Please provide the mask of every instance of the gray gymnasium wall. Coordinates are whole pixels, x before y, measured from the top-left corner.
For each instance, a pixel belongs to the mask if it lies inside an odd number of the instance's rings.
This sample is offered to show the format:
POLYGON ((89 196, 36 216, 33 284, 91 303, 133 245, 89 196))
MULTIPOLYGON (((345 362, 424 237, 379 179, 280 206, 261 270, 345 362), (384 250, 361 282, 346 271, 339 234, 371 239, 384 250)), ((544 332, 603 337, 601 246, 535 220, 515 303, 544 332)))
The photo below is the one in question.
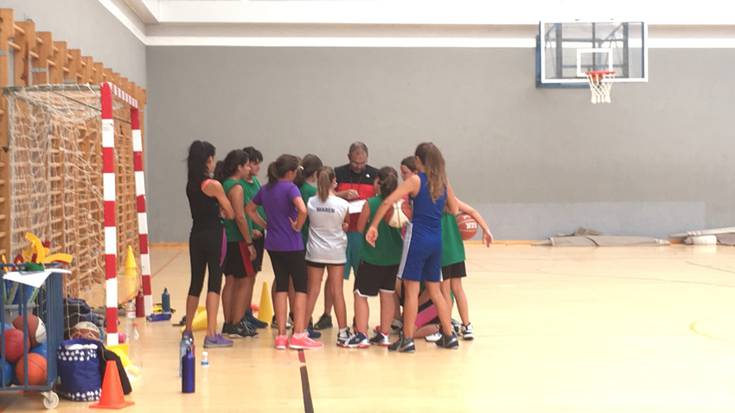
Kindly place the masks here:
POLYGON ((537 90, 534 81, 534 53, 532 49, 428 49, 151 47, 147 51, 149 90, 148 171, 151 233, 153 241, 186 241, 190 219, 184 191, 186 147, 196 137, 213 141, 221 158, 228 150, 252 144, 263 151, 268 162, 283 151, 301 155, 315 151, 329 164, 344 164, 348 143, 359 138, 370 146, 370 161, 374 166, 395 165, 413 150, 417 142, 429 139, 439 144, 447 159, 450 178, 459 196, 477 207, 488 219, 498 239, 537 239, 585 225, 613 234, 664 236, 671 232, 693 228, 735 225, 735 169, 731 109, 735 84, 728 72, 735 64, 735 49, 651 49, 650 83, 614 86, 612 105, 590 105, 588 90, 537 90))
POLYGON ((1 0, 0 7, 13 9, 16 21, 30 19, 35 22, 37 31, 51 31, 54 40, 67 41, 68 47, 81 49, 83 54, 92 57, 141 86, 146 86, 146 56, 145 45, 140 41, 97 1, 91 0, 1 0))

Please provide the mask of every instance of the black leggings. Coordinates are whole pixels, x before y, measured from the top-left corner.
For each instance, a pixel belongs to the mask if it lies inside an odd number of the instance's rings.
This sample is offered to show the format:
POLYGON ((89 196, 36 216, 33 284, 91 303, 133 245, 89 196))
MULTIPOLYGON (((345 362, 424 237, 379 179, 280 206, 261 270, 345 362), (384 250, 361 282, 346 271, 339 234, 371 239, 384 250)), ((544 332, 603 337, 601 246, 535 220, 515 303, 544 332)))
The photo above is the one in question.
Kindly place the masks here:
POLYGON ((222 253, 224 232, 222 227, 211 230, 192 232, 189 239, 189 250, 191 270, 191 280, 188 295, 191 296, 199 297, 203 288, 205 272, 207 266, 209 270, 208 281, 208 292, 219 294, 220 292, 222 280, 222 253))
POLYGON ((293 283, 295 292, 307 293, 307 278, 305 256, 305 250, 298 251, 289 251, 285 252, 275 251, 268 251, 275 276, 275 288, 276 292, 288 292, 289 286, 289 278, 293 283))

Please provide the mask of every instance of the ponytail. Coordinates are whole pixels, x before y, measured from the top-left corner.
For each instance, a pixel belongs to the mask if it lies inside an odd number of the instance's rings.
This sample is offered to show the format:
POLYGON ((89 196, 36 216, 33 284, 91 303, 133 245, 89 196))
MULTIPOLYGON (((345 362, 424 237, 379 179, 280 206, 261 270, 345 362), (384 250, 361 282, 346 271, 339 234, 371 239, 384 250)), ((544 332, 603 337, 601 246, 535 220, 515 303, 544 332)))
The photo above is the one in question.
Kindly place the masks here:
POLYGON ((214 179, 218 180, 218 181, 222 182, 228 177, 224 175, 224 168, 225 162, 223 161, 218 161, 216 164, 214 171, 214 179))
POLYGON ((398 174, 396 170, 390 166, 386 166, 381 168, 378 172, 379 187, 380 195, 385 198, 389 195, 394 191, 395 191, 398 185, 398 174))
POLYGON ((268 181, 268 185, 271 186, 275 184, 279 179, 279 178, 276 166, 276 162, 274 161, 269 164, 267 171, 268 181))
POLYGON ((317 182, 318 196, 321 201, 325 202, 328 198, 332 189, 332 183, 335 178, 335 173, 332 167, 324 166, 317 171, 317 182))
POLYGON ((268 186, 272 186, 274 185, 289 172, 298 170, 299 165, 299 161, 297 157, 289 154, 282 154, 274 161, 269 164, 267 173, 268 175, 268 186))
POLYGON ((418 145, 414 155, 420 159, 424 167, 424 171, 427 177, 428 187, 432 200, 435 201, 445 193, 447 188, 447 181, 444 158, 439 150, 433 143, 427 142, 418 145))
POLYGON ((301 167, 297 170, 297 174, 294 180, 294 184, 300 187, 305 183, 306 179, 310 177, 319 171, 323 166, 321 159, 317 155, 311 154, 306 154, 300 163, 301 167))

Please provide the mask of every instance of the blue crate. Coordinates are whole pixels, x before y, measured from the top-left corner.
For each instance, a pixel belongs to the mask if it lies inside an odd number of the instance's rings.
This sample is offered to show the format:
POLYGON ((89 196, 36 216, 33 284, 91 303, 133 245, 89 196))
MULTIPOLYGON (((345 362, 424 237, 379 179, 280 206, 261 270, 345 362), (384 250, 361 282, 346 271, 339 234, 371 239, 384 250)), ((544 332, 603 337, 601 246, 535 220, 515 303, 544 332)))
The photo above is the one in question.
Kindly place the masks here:
MULTIPOLYGON (((8 386, 0 380, 0 391, 12 391, 41 392, 44 397, 43 403, 46 408, 53 409, 58 405, 59 399, 54 389, 57 379, 57 350, 63 339, 64 329, 64 323, 62 278, 62 274, 51 274, 41 288, 30 290, 19 284, 5 281, 0 283, 0 298, 2 302, 2 311, 0 311, 0 326, 10 323, 19 315, 23 316, 23 335, 28 337, 28 314, 35 314, 44 322, 46 330, 48 355, 47 360, 47 382, 42 385, 29 385, 28 380, 28 364, 25 357, 31 350, 28 345, 24 343, 23 356, 19 362, 24 363, 24 383, 8 386), (15 292, 14 296, 6 297, 11 290, 15 292)), ((6 352, 4 340, 0 339, 0 366, 5 362, 6 352)), ((0 265, 0 276, 4 275, 5 266, 0 265)))

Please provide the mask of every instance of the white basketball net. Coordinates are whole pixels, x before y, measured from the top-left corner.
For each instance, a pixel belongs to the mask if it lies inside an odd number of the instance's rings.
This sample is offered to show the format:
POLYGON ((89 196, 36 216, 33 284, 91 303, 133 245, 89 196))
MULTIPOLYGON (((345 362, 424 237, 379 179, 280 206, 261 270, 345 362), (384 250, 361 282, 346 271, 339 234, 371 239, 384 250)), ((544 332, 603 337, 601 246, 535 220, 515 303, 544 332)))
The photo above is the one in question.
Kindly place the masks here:
POLYGON ((615 72, 611 71, 591 71, 586 73, 591 93, 591 104, 606 103, 611 103, 611 99, 610 94, 613 82, 612 81, 615 77, 615 72))

